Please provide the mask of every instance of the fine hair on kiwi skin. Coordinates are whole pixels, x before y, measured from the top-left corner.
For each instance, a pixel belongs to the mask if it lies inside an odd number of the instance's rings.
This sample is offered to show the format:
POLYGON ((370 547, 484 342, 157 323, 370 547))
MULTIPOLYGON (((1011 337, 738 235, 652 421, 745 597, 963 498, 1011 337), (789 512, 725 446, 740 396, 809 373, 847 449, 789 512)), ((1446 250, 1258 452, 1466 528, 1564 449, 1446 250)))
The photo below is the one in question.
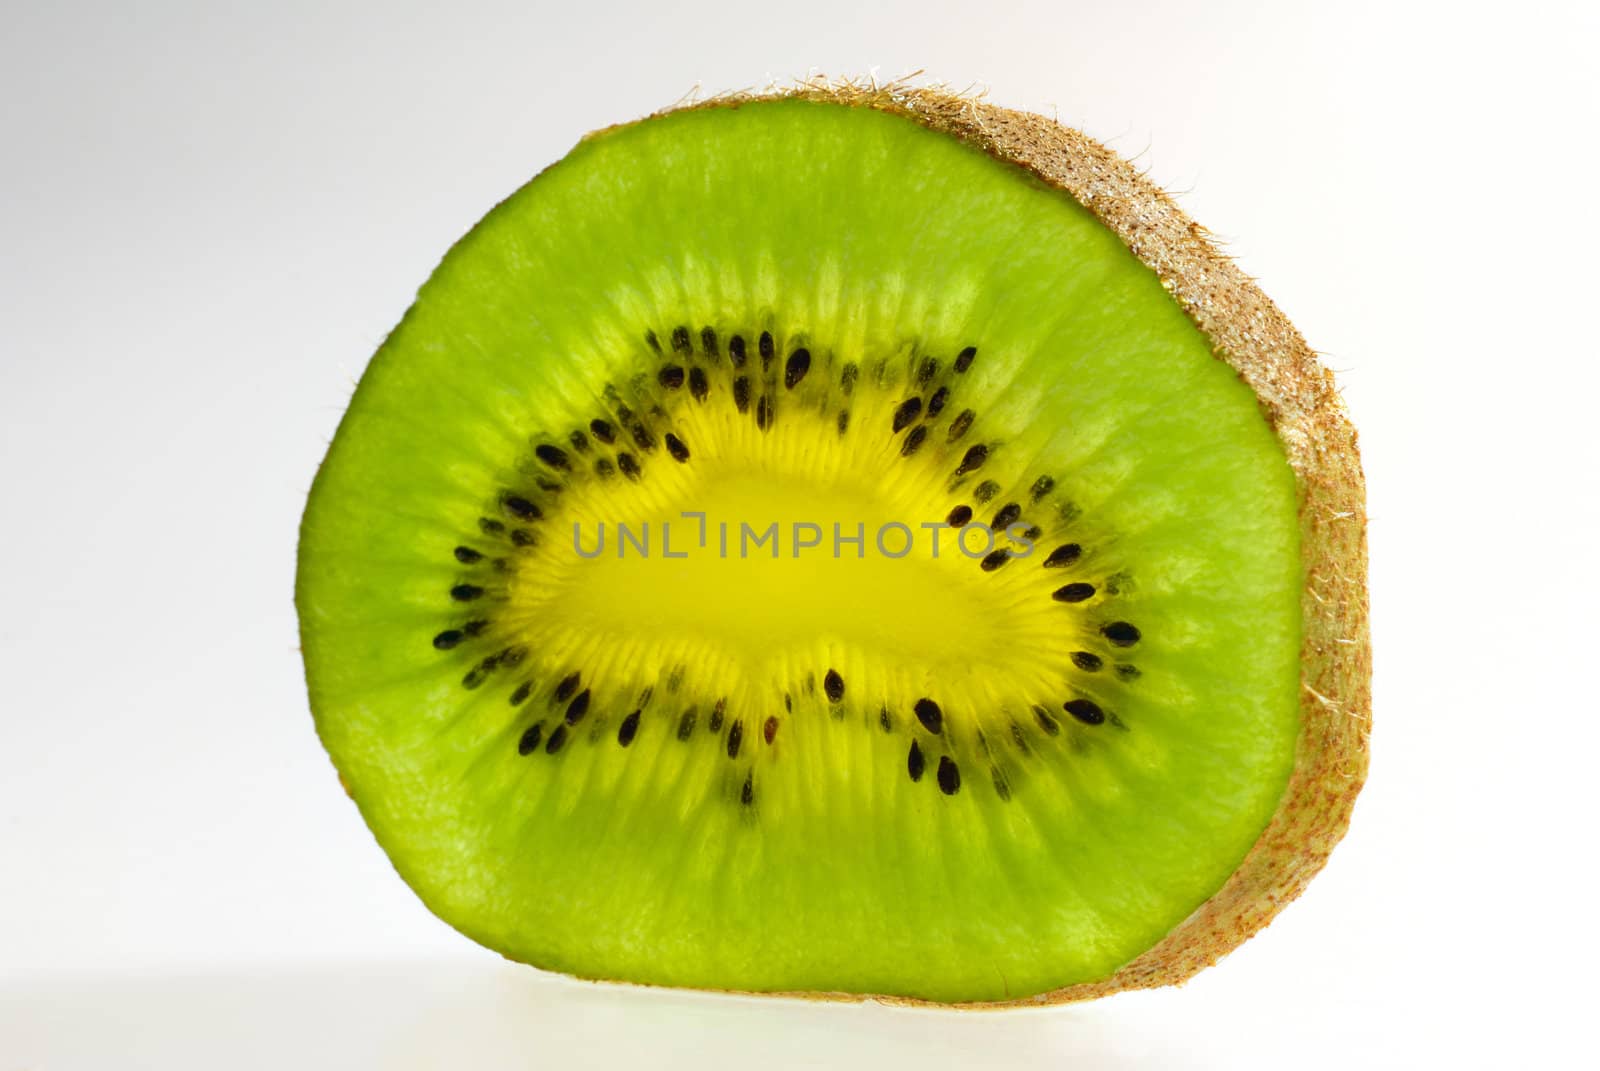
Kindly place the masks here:
MULTIPOLYGON (((1265 830, 1226 884, 1162 940, 1106 978, 1007 1001, 962 1001, 963 1007, 1055 1003, 1183 981, 1255 933, 1304 888, 1343 833, 1366 772, 1370 661, 1367 627, 1364 494, 1355 438, 1329 376, 1288 321, 1169 199, 1127 164, 1088 138, 1046 119, 935 89, 813 82, 775 93, 730 95, 685 106, 689 109, 736 108, 749 101, 789 98, 888 112, 979 149, 1081 203, 1153 272, 1213 348, 1250 389, 1289 462, 1298 492, 1302 589, 1301 725, 1289 785, 1265 830)), ((587 717, 589 732, 599 732, 583 681, 562 679, 550 698, 566 710, 524 731, 518 744, 530 752, 558 751, 587 717)), ((948 789, 955 777, 940 758, 924 757, 913 743, 913 772, 948 789)), ((817 668, 815 694, 829 700, 856 678, 817 668)), ((802 992, 798 996, 931 1003, 899 994, 802 992)), ((639 725, 638 712, 618 711, 605 728, 631 741, 639 725)), ((519 498, 502 504, 513 519, 532 515, 533 505, 519 498)), ((655 458, 700 447, 675 440, 656 445, 655 458)), ((730 753, 758 736, 754 726, 730 738, 730 753)), ((467 583, 453 597, 470 604, 482 589, 467 583)), ((441 647, 460 641, 459 629, 437 634, 441 647)), ((720 712, 700 711, 700 727, 711 723, 720 712)), ((750 403, 760 427, 762 398, 750 403)), ((678 339, 662 336, 663 348, 675 350, 678 339)), ((565 454, 540 454, 549 467, 565 454)), ((672 389, 695 390, 686 378, 672 389)))

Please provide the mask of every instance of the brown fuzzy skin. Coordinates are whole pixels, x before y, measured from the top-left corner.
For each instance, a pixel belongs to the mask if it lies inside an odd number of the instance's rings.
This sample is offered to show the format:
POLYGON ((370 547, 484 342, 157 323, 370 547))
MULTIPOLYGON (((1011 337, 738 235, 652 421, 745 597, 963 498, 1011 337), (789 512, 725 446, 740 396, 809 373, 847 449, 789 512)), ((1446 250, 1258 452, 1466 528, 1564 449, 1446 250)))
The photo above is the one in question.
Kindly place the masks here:
MULTIPOLYGON (((1280 310, 1162 190, 1096 140, 1042 116, 1003 108, 936 89, 817 81, 779 92, 726 95, 687 107, 735 107, 750 100, 790 97, 890 112, 980 148, 999 160, 1024 169, 1086 206, 1154 272, 1223 359, 1253 390, 1294 471, 1298 485, 1302 564, 1301 724, 1295 766, 1278 809, 1252 849, 1223 886, 1157 944, 1106 978, 1014 1001, 965 1004, 961 1007, 1018 1007, 1087 1000, 1121 991, 1182 983, 1250 938, 1305 889, 1343 835, 1368 769, 1371 696, 1371 656, 1368 615, 1365 489, 1355 434, 1330 373, 1280 310)), ((888 1003, 922 1005, 932 1002, 887 995, 805 993, 796 995, 825 999, 874 999, 888 1003)))

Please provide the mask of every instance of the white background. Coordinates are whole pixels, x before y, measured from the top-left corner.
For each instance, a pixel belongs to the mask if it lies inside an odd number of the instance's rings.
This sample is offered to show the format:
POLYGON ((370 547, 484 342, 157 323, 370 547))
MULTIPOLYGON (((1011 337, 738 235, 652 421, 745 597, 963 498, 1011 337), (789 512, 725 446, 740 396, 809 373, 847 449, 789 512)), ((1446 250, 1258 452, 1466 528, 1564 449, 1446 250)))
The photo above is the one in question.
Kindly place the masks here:
POLYGON ((1594 1057, 1582 1028, 1592 1006, 1596 599, 1597 174, 1594 4, 1196 3, 909 3, 445 5, 256 3, 230 4, 15 4, 0 6, 0 1071, 116 1067, 864 1066, 1257 1067, 1573 1065, 1594 1057), (1330 868, 1267 932, 1186 987, 1039 1013, 961 1014, 735 999, 579 984, 506 965, 432 918, 392 872, 333 778, 306 709, 291 598, 298 511, 355 377, 444 249, 494 203, 593 129, 707 91, 824 73, 896 75, 919 69, 999 103, 1056 113, 1132 156, 1216 233, 1337 369, 1361 433, 1370 489, 1377 708, 1371 780, 1330 868))

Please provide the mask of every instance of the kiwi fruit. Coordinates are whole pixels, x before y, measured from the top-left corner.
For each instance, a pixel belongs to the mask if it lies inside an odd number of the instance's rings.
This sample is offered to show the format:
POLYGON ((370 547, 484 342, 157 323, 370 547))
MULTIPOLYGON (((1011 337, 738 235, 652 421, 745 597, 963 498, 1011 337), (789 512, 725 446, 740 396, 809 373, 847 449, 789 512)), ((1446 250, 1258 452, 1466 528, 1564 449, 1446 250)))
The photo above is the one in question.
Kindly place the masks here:
POLYGON ((1330 376, 1282 314, 1169 198, 1094 140, 1049 120, 930 89, 809 84, 794 90, 712 99, 597 132, 494 209, 449 252, 365 370, 313 485, 301 528, 296 599, 314 724, 343 782, 396 870, 437 916, 505 957, 586 978, 735 991, 972 1004, 1057 1002, 1182 981, 1248 938, 1303 889, 1343 833, 1366 771, 1369 691, 1364 493, 1354 434, 1330 376))

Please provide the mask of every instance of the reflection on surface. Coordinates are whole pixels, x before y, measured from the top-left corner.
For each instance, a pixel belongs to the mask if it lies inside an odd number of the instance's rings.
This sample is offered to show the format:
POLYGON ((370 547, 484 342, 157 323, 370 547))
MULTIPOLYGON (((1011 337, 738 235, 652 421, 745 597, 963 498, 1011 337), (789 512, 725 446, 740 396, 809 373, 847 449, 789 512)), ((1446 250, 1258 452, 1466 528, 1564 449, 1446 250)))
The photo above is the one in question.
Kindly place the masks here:
POLYGON ((1306 1021, 1251 1021, 1255 999, 1240 991, 1203 992, 1200 983, 1178 990, 1128 994, 1090 1005, 1014 1011, 960 1011, 731 996, 584 983, 497 961, 280 968, 209 974, 39 978, 0 984, 0 1071, 100 1071, 111 1068, 444 1069, 467 1071, 503 1067, 720 1068, 724 1067, 933 1068, 943 1067, 1162 1068, 1237 1066, 1293 1057, 1308 1035, 1356 1018, 1327 1005, 1306 1021))
POLYGON ((1104 1066, 1116 1048, 1108 1026, 1082 1008, 996 1013, 957 1012, 716 995, 582 983, 507 964, 407 964, 259 970, 225 974, 37 979, 0 988, 0 1071, 161 1067, 386 1068, 581 1067, 702 1068, 734 1065, 868 1067, 1055 1063, 1064 1057, 1083 1056, 1083 1066, 1104 1066))

